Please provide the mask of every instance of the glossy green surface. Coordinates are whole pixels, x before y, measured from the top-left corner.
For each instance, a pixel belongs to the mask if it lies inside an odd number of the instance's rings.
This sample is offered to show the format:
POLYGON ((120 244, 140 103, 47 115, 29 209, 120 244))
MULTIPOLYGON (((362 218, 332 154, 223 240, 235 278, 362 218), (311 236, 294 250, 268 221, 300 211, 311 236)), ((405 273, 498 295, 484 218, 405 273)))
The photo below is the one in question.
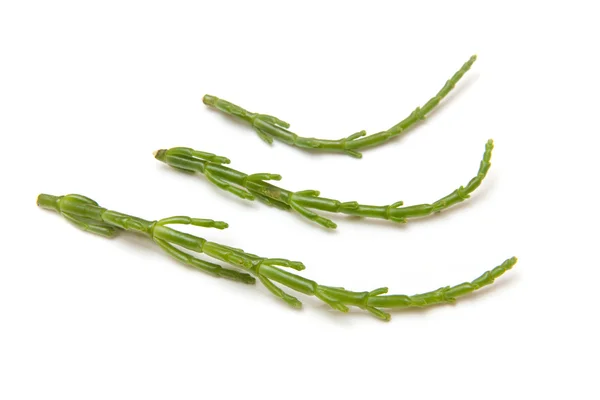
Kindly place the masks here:
POLYGON ((403 202, 399 201, 389 205, 382 206, 362 205, 355 201, 343 202, 327 198, 319 197, 320 192, 315 190, 308 190, 292 192, 266 182, 268 180, 280 180, 281 176, 276 174, 260 173, 249 175, 222 165, 230 162, 227 158, 216 156, 212 154, 179 147, 155 152, 155 158, 177 169, 189 172, 198 172, 204 174, 208 180, 220 188, 230 192, 241 198, 249 200, 259 199, 269 205, 286 210, 294 210, 306 218, 315 222, 325 227, 334 229, 337 225, 332 221, 311 211, 318 210, 370 218, 386 219, 394 222, 405 223, 407 218, 422 217, 439 212, 468 198, 473 191, 479 186, 485 177, 491 165, 490 161, 493 148, 493 141, 489 140, 486 144, 484 154, 477 174, 465 187, 461 186, 448 195, 430 204, 424 204, 402 207, 403 202))
POLYGON ((211 95, 204 95, 203 102, 207 105, 223 112, 250 123, 261 139, 270 144, 276 139, 290 145, 305 149, 344 153, 360 159, 362 155, 358 150, 376 146, 386 142, 400 134, 426 117, 454 87, 476 60, 476 55, 473 55, 446 83, 441 90, 422 107, 418 107, 406 118, 388 130, 369 135, 364 130, 338 140, 333 140, 302 137, 288 130, 290 124, 275 117, 268 115, 250 112, 230 102, 211 95))
POLYGON ((134 231, 146 235, 157 244, 168 254, 181 262, 213 275, 249 284, 255 283, 255 276, 273 294, 293 307, 299 308, 302 304, 297 298, 286 293, 275 284, 279 284, 306 295, 315 296, 336 310, 347 312, 351 306, 360 308, 383 320, 389 320, 391 315, 381 309, 397 309, 411 307, 424 307, 442 303, 454 303, 457 297, 463 296, 492 283, 502 274, 513 267, 517 260, 513 257, 472 281, 453 286, 442 287, 436 290, 411 296, 403 295, 387 295, 388 288, 380 288, 370 291, 357 292, 338 287, 325 286, 281 268, 287 268, 299 271, 305 268, 302 263, 279 258, 264 258, 231 247, 208 241, 202 238, 172 229, 167 225, 184 224, 210 228, 225 229, 228 225, 224 222, 180 216, 167 218, 156 221, 150 221, 102 208, 95 201, 84 196, 74 194, 63 196, 40 194, 37 200, 38 206, 55 211, 82 230, 112 238, 120 230, 134 231), (193 252, 202 253, 242 270, 243 272, 198 259, 194 255, 181 251, 176 246, 180 246, 193 252))

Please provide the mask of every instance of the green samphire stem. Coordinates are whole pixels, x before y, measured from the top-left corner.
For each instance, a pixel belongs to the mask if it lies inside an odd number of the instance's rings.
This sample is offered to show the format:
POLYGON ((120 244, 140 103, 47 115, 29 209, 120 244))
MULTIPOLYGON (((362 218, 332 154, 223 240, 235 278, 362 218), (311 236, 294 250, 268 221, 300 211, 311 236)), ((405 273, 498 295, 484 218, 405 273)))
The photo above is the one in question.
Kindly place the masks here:
POLYGON ((469 198, 471 193, 481 184, 491 165, 490 161, 493 148, 493 141, 489 140, 486 144, 483 158, 476 176, 472 178, 466 186, 461 186, 448 195, 430 204, 424 204, 402 207, 403 202, 399 201, 392 204, 383 206, 363 205, 355 201, 343 202, 337 200, 319 197, 320 192, 316 190, 307 190, 292 192, 266 182, 268 180, 280 180, 281 176, 277 174, 261 173, 248 175, 223 165, 230 162, 227 158, 208 153, 187 148, 179 147, 155 152, 155 158, 179 170, 203 173, 211 183, 244 199, 251 200, 257 198, 267 204, 282 209, 295 211, 307 218, 327 228, 335 229, 337 225, 329 219, 319 215, 311 210, 317 210, 363 217, 389 220, 394 222, 405 223, 408 218, 423 217, 439 212, 469 198))
POLYGON ((288 130, 290 124, 273 116, 269 115, 250 112, 232 103, 211 95, 204 95, 203 100, 204 104, 249 123, 262 140, 270 144, 276 139, 289 145, 304 149, 333 152, 344 153, 356 158, 361 158, 362 154, 358 150, 376 146, 386 142, 402 133, 426 117, 455 86, 476 60, 477 56, 473 55, 445 84, 439 92, 421 107, 417 107, 410 115, 386 131, 375 133, 367 136, 364 130, 338 140, 333 140, 302 137, 288 130))
POLYGON ((423 307, 444 303, 454 303, 457 297, 463 296, 493 283, 495 279, 514 266, 517 260, 513 257, 472 281, 453 286, 442 287, 436 290, 411 296, 403 295, 388 295, 385 287, 369 291, 357 292, 338 287, 320 285, 313 281, 283 269, 287 268, 299 271, 305 268, 301 262, 287 260, 282 258, 265 258, 245 252, 239 249, 208 241, 202 238, 175 230, 167 225, 184 224, 209 228, 223 229, 228 226, 225 222, 181 216, 175 216, 155 221, 151 221, 109 210, 100 206, 93 200, 84 196, 74 194, 62 196, 40 194, 37 200, 38 206, 55 211, 82 230, 111 238, 119 231, 125 230, 143 234, 160 246, 167 254, 183 263, 213 275, 249 284, 255 283, 256 277, 273 294, 295 308, 301 307, 301 303, 297 298, 286 293, 277 284, 306 295, 315 296, 333 308, 343 312, 349 311, 349 307, 358 307, 385 321, 390 320, 390 314, 381 309, 398 309, 410 307, 423 307), (225 268, 217 264, 202 260, 189 253, 182 251, 177 246, 198 253, 202 253, 233 266, 238 269, 225 268))

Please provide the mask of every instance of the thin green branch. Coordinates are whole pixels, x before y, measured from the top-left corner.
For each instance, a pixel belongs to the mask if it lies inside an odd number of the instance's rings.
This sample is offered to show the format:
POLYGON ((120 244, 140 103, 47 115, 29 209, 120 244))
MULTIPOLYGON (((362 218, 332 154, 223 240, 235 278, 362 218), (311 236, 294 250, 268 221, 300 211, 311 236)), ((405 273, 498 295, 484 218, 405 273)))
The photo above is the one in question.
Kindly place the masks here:
POLYGON ((386 321, 390 320, 390 314, 383 310, 389 310, 413 307, 424 307, 445 303, 454 303, 460 297, 493 283, 495 279, 514 266, 517 260, 513 257, 472 281, 453 286, 448 286, 429 292, 410 296, 404 295, 388 295, 385 287, 369 291, 357 292, 338 287, 320 285, 311 280, 290 272, 289 269, 299 271, 305 268, 301 262, 277 258, 264 258, 231 247, 208 241, 202 238, 172 229, 167 224, 190 224, 196 226, 223 229, 228 226, 224 222, 178 216, 155 221, 150 221, 102 208, 94 201, 86 197, 78 195, 55 196, 41 193, 37 200, 38 206, 55 211, 83 230, 108 237, 120 230, 134 231, 145 235, 155 242, 169 255, 179 261, 217 277, 221 277, 249 284, 254 284, 256 276, 271 293, 293 307, 301 307, 302 303, 295 297, 282 290, 279 284, 297 292, 316 297, 338 311, 347 312, 351 306, 365 310, 378 318, 386 321), (235 269, 230 269, 200 259, 190 253, 182 251, 179 247, 198 253, 203 253, 210 257, 232 265, 235 269), (110 231, 111 235, 105 235, 110 231))
POLYGON ((288 130, 290 124, 273 116, 269 115, 250 112, 232 103, 211 95, 204 95, 203 100, 204 104, 249 123, 263 141, 271 145, 275 138, 289 145, 304 149, 343 153, 360 159, 362 155, 358 150, 380 145, 399 135, 426 117, 455 86, 476 60, 476 55, 473 55, 445 84, 439 92, 421 107, 417 107, 410 115, 386 131, 375 133, 367 136, 366 131, 361 131, 338 140, 321 139, 302 137, 288 130))
POLYGON ((228 162, 218 163, 211 161, 215 156, 209 153, 203 153, 187 148, 181 148, 163 149, 155 152, 155 158, 177 169, 204 174, 213 183, 220 188, 248 200, 258 199, 267 204, 282 209, 295 211, 304 217, 327 228, 335 229, 337 225, 329 219, 317 214, 313 210, 318 210, 333 213, 340 213, 362 217, 383 219, 404 224, 409 218, 424 217, 441 211, 467 199, 470 195, 483 181, 491 165, 490 161, 493 148, 493 141, 489 140, 486 144, 483 158, 476 176, 470 180, 466 186, 461 186, 448 195, 430 204, 424 204, 402 207, 403 201, 398 201, 390 205, 381 206, 363 205, 355 201, 343 202, 318 196, 321 194, 315 190, 306 190, 294 192, 284 189, 267 182, 269 180, 281 181, 281 175, 262 173, 248 175, 223 165, 230 162, 226 158, 220 157, 228 162), (210 154, 210 157, 202 157, 197 154, 210 154))

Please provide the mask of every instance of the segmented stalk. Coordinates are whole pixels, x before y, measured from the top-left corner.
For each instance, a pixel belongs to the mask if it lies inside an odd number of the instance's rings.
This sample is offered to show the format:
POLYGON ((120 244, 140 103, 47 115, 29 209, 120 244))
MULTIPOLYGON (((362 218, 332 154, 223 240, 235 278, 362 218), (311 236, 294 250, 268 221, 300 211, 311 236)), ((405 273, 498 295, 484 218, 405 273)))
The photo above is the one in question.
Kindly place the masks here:
POLYGON ((202 173, 216 186, 246 200, 253 200, 257 198, 267 204, 282 209, 295 211, 304 217, 327 228, 335 229, 337 225, 329 219, 317 214, 312 209, 334 213, 340 213, 362 217, 383 219, 401 223, 405 223, 408 218, 423 217, 439 212, 469 198, 471 193, 479 186, 485 177, 491 165, 490 161, 493 148, 493 141, 489 140, 486 144, 484 154, 477 174, 465 187, 461 186, 448 195, 430 204, 424 204, 402 207, 403 201, 398 201, 390 205, 381 206, 363 205, 355 201, 344 202, 319 196, 320 192, 316 190, 306 190, 295 192, 287 190, 266 182, 270 180, 280 180, 281 176, 277 174, 261 173, 248 175, 223 165, 230 163, 229 159, 212 154, 181 147, 160 150, 155 153, 155 158, 179 170, 202 173))
POLYGON ((289 145, 304 149, 343 153, 360 159, 362 155, 358 150, 376 146, 386 142, 405 131, 426 117, 455 86, 476 60, 476 55, 473 55, 445 84, 439 92, 421 107, 417 107, 410 115, 386 131, 375 133, 367 136, 366 131, 361 131, 338 140, 333 140, 302 137, 288 130, 290 124, 273 116, 269 115, 250 112, 232 103, 211 95, 205 95, 202 100, 205 104, 249 123, 264 142, 271 144, 276 139, 289 145))
POLYGON ((284 268, 300 271, 306 267, 300 262, 279 258, 265 258, 173 229, 167 225, 184 224, 210 228, 224 229, 228 226, 225 222, 181 216, 177 216, 154 221, 150 221, 106 209, 100 206, 93 200, 84 196, 74 194, 63 196, 40 194, 37 200, 38 206, 55 211, 82 230, 112 238, 120 230, 133 231, 147 236, 156 243, 169 255, 179 261, 215 276, 250 284, 255 283, 255 276, 274 295, 295 308, 301 307, 302 303, 295 297, 283 291, 277 284, 282 285, 297 292, 316 297, 333 308, 342 312, 348 312, 350 307, 360 308, 385 321, 390 320, 390 314, 382 309, 398 309, 410 307, 425 307, 443 303, 454 303, 457 297, 463 296, 493 283, 495 279, 514 266, 517 260, 513 257, 505 261, 499 266, 485 273, 475 280, 450 287, 445 287, 429 292, 410 296, 404 295, 388 295, 385 287, 363 292, 350 291, 343 288, 320 285, 311 280, 290 272, 284 268), (230 269, 200 259, 191 254, 180 250, 176 245, 192 252, 201 253, 231 265, 238 269, 230 269))

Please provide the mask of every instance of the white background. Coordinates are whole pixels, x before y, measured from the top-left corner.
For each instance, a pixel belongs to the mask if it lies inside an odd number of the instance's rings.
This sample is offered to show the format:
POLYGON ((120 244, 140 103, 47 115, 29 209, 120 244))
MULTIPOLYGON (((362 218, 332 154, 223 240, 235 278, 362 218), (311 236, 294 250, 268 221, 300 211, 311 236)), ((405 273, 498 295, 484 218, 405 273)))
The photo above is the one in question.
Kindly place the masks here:
POLYGON ((597 13, 588 2, 376 2, 126 2, 4 1, 0 7, 0 114, 2 197, 0 281, 0 399, 393 398, 597 398, 598 323, 597 176, 599 66, 597 13), (301 260, 308 266, 302 274, 321 283, 362 290, 388 285, 393 293, 413 294, 473 279, 515 254, 520 259, 516 267, 491 286, 452 305, 396 312, 387 324, 357 309, 344 316, 303 295, 304 310, 294 311, 262 288, 216 279, 173 261, 148 240, 128 234, 109 240, 79 231, 57 215, 37 208, 34 201, 40 192, 55 194, 79 193, 94 198, 104 207, 150 219, 182 214, 229 221, 229 230, 192 229, 196 235, 262 255, 301 260), (474 177, 488 137, 496 142, 489 176, 470 200, 444 213, 401 226, 383 221, 363 221, 332 214, 339 230, 329 232, 293 214, 241 200, 209 184, 203 176, 187 176, 152 159, 152 150, 185 145, 229 157, 240 171, 281 173, 281 186, 292 190, 319 189, 325 197, 384 205, 403 199, 406 205, 435 201, 474 177), (206 92, 227 99, 253 111, 272 114, 292 123, 292 130, 303 135, 334 139, 365 129, 370 133, 389 128, 436 93, 446 80, 475 52, 480 59, 427 122, 356 160, 343 155, 309 154, 278 142, 269 147, 248 127, 205 107, 200 100, 206 92))

